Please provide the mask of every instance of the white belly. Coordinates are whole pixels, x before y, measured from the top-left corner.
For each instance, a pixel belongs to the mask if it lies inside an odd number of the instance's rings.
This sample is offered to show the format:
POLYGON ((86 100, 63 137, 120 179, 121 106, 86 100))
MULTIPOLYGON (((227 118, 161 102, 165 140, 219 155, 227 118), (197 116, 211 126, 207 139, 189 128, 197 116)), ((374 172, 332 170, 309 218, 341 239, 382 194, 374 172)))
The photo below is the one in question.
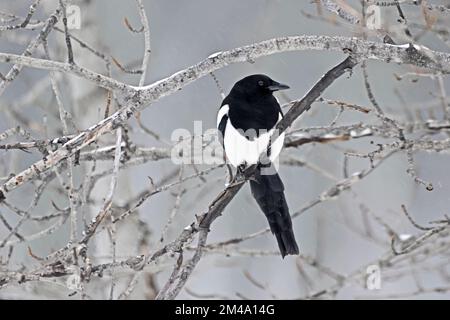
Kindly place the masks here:
MULTIPOLYGON (((225 131, 224 144, 226 155, 229 161, 233 166, 237 167, 241 164, 245 164, 250 165, 257 164, 261 154, 266 152, 272 134, 274 130, 273 129, 262 134, 258 137, 252 140, 249 140, 231 125, 231 121, 228 121, 225 131)), ((276 137, 277 136, 272 137, 271 150, 269 158, 271 162, 275 161, 282 149, 284 141, 284 132, 280 136, 276 137)))

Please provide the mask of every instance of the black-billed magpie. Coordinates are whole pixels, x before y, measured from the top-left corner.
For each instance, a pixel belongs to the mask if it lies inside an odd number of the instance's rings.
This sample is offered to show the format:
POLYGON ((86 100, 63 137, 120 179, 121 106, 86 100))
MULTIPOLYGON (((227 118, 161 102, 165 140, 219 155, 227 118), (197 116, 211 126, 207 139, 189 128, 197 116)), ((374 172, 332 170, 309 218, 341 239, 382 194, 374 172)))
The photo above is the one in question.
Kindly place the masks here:
POLYGON ((221 140, 228 161, 240 170, 249 165, 257 165, 254 179, 250 180, 251 191, 255 199, 267 218, 272 232, 276 237, 281 254, 283 258, 287 255, 300 254, 294 235, 290 214, 284 194, 284 186, 276 170, 265 170, 269 168, 273 169, 273 164, 276 160, 282 148, 284 140, 284 133, 277 135, 275 131, 276 125, 283 117, 282 110, 272 92, 289 88, 288 86, 277 82, 265 75, 256 74, 245 77, 236 83, 221 104, 217 117, 217 126, 221 136, 221 140))

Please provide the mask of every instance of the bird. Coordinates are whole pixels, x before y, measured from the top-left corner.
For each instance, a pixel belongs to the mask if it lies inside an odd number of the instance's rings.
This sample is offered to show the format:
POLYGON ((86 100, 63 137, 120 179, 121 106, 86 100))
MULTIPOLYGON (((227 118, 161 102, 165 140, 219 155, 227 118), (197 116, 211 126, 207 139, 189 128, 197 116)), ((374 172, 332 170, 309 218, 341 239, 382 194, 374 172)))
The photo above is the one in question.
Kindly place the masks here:
POLYGON ((251 193, 268 221, 271 232, 275 235, 282 258, 288 255, 298 255, 299 251, 292 226, 292 222, 284 192, 284 186, 274 164, 277 160, 284 144, 284 132, 276 136, 276 125, 284 117, 278 99, 273 95, 274 91, 289 89, 289 86, 278 82, 263 74, 255 74, 247 76, 236 82, 228 94, 223 100, 217 114, 217 127, 221 143, 227 160, 241 172, 248 166, 256 165, 255 174, 250 180, 251 193))

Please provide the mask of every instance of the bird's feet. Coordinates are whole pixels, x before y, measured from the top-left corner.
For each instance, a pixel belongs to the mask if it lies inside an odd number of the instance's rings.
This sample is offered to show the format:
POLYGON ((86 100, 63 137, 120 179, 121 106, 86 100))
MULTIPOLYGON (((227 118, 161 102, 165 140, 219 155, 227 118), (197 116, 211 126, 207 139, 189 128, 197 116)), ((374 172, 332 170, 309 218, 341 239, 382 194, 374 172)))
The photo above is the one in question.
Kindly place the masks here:
POLYGON ((227 182, 225 183, 225 187, 227 188, 232 187, 236 185, 243 184, 241 183, 245 182, 245 177, 244 173, 247 167, 247 163, 241 163, 237 168, 236 174, 234 176, 231 168, 227 163, 227 182))
POLYGON ((242 175, 244 172, 247 166, 247 165, 245 162, 241 164, 237 167, 237 175, 242 175))
POLYGON ((234 182, 241 183, 243 181, 245 181, 245 174, 244 174, 247 167, 247 163, 244 162, 237 167, 237 171, 235 177, 234 182))

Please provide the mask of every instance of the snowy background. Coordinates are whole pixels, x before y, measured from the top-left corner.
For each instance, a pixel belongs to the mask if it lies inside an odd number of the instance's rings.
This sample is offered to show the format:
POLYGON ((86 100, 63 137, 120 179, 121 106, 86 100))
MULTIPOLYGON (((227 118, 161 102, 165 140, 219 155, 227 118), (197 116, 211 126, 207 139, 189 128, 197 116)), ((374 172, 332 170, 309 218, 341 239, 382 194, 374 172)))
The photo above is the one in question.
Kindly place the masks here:
MULTIPOLYGON (((406 154, 398 153, 387 159, 369 175, 333 200, 325 201, 304 212, 292 222, 302 255, 316 261, 319 266, 311 265, 306 258, 280 258, 275 238, 269 233, 227 248, 230 253, 206 253, 178 298, 216 297, 269 299, 276 298, 292 299, 305 297, 336 286, 335 295, 326 293, 320 297, 344 299, 399 296, 418 298, 450 298, 449 291, 438 293, 430 289, 438 287, 450 288, 450 270, 448 266, 450 239, 444 236, 432 237, 426 245, 434 251, 440 242, 445 250, 428 254, 412 254, 389 266, 381 268, 381 290, 372 291, 365 288, 366 267, 375 264, 391 252, 391 238, 382 225, 387 225, 398 234, 417 235, 423 233, 410 223, 400 208, 403 203, 416 221, 424 225, 449 213, 450 193, 449 154, 445 151, 438 153, 415 152, 415 169, 419 178, 433 183, 434 191, 428 191, 409 176, 406 154), (247 255, 248 250, 267 254, 247 255)), ((145 9, 149 19, 152 49, 145 83, 149 84, 196 63, 213 53, 276 37, 292 35, 324 35, 361 36, 361 30, 322 8, 319 15, 317 5, 308 1, 247 0, 211 1, 160 1, 144 0, 145 9)), ((376 144, 393 141, 372 136, 364 138, 324 144, 312 143, 285 150, 282 157, 294 157, 305 162, 304 166, 281 166, 280 174, 285 184, 287 201, 292 212, 301 209, 343 178, 344 151, 366 153, 377 149, 376 144)), ((142 123, 162 137, 160 142, 143 132, 133 117, 129 122, 130 137, 136 145, 165 147, 175 129, 184 128, 193 131, 193 121, 202 121, 204 130, 215 127, 216 113, 222 99, 212 77, 204 77, 179 91, 150 105, 141 114, 142 123)), ((400 81, 394 76, 418 71, 412 67, 368 60, 367 68, 373 92, 381 108, 391 117, 405 123, 418 122, 431 118, 442 119, 442 93, 435 77, 406 76, 400 81)), ((102 52, 108 53, 130 69, 139 68, 144 50, 142 34, 130 32, 123 23, 125 16, 137 30, 141 25, 135 1, 97 0, 93 1, 72 1, 81 8, 81 29, 70 32, 102 52)), ((215 75, 226 93, 237 80, 249 74, 264 73, 292 88, 278 99, 284 103, 300 98, 329 69, 344 59, 346 55, 333 52, 304 51, 278 54, 258 59, 253 63, 234 64, 218 70, 215 75)), ((61 136, 61 129, 54 97, 50 85, 28 103, 17 103, 38 84, 49 81, 47 72, 26 68, 0 97, 0 133, 19 124, 38 138, 61 136), (47 133, 41 129, 45 118, 47 122, 47 133), (17 119, 25 118, 27 127, 17 119)), ((118 227, 117 259, 144 253, 137 243, 144 237, 150 250, 158 246, 160 236, 174 205, 177 188, 152 196, 139 210, 137 215, 118 227)), ((213 226, 207 243, 219 242, 257 232, 268 226, 246 185, 213 226)), ((185 184, 176 218, 169 227, 165 242, 173 239, 200 213, 204 212, 213 198, 224 188, 225 170, 221 168, 206 176, 206 182, 196 179, 185 184)), ((82 130, 101 120, 106 102, 106 92, 74 76, 63 76, 60 82, 67 105, 78 128, 82 130)), ((114 204, 120 207, 148 187, 150 176, 156 183, 171 175, 168 182, 176 180, 179 169, 168 158, 121 170, 114 204)), ((36 256, 42 257, 67 244, 69 228, 67 223, 51 234, 31 241, 15 243, 8 269, 38 268, 41 263, 29 255, 28 246, 36 256)), ((0 298, 27 298, 76 299, 64 285, 65 278, 49 281, 10 285, 0 289, 0 298)), ((344 76, 326 90, 322 97, 372 108, 364 84, 361 67, 357 66, 351 76, 344 76)), ((19 172, 42 157, 36 150, 29 154, 18 150, 0 150, 0 177, 19 172)), ((162 286, 170 275, 173 257, 156 272, 147 271, 130 297, 135 299, 152 298, 152 290, 162 286)), ((295 122, 295 128, 328 126, 340 111, 338 107, 316 102, 311 110, 295 122)), ((35 31, 0 31, 0 52, 21 53, 40 28, 35 31)), ((389 26, 389 35, 399 43, 406 43, 396 7, 381 8, 383 25, 389 26)), ((33 215, 47 214, 54 210, 51 203, 64 207, 69 203, 66 196, 50 189, 33 211, 33 215)), ((105 75, 104 63, 86 50, 74 43, 75 62, 105 75)), ((106 233, 97 238, 89 253, 96 264, 110 261, 109 240, 106 233)), ((378 121, 374 115, 346 110, 337 120, 336 126, 358 123, 374 124, 378 121)), ((82 208, 90 218, 97 212, 107 192, 109 180, 106 176, 96 184, 92 194, 98 201, 82 208)), ((28 184, 14 191, 8 200, 20 208, 26 208, 33 193, 33 186, 28 184)), ((414 25, 425 25, 420 7, 405 4, 403 8, 413 34, 421 33, 414 25)), ((65 61, 64 34, 52 32, 49 39, 53 60, 65 61)), ((417 42, 434 50, 448 52, 449 46, 434 32, 428 31, 417 42)), ((109 280, 106 276, 87 284, 92 298, 108 298, 109 280)), ((30 5, 29 1, 3 1, 0 11, 25 16, 30 5)), ((367 158, 348 157, 348 174, 371 167, 367 158)), ((45 19, 56 6, 58 1, 43 1, 33 19, 45 19)), ((136 86, 140 76, 127 74, 113 67, 112 77, 136 86)), ((119 293, 125 287, 131 273, 122 268, 117 273, 119 293)), ((23 234, 32 234, 43 228, 43 223, 29 223, 20 228, 23 234)), ((12 226, 19 218, 3 205, 0 212, 12 226)), ((82 182, 86 167, 76 168, 76 185, 82 182)), ((98 161, 97 172, 111 168, 111 161, 98 161)), ((107 135, 100 145, 112 145, 115 136, 107 135)), ((383 32, 369 34, 369 40, 381 41, 383 32)), ((449 11, 437 15, 442 26, 449 15, 449 11)), ((0 241, 10 232, 0 224, 0 241)), ((361 12, 360 1, 345 1, 361 12)), ((6 75, 11 65, 0 64, 0 72, 6 75)), ((443 77, 445 91, 450 92, 449 78, 443 77)), ((9 250, 0 248, 0 257, 6 257, 9 250)), ((186 167, 185 175, 194 173, 193 167, 186 167)), ((34 56, 43 57, 41 48, 34 56)))

